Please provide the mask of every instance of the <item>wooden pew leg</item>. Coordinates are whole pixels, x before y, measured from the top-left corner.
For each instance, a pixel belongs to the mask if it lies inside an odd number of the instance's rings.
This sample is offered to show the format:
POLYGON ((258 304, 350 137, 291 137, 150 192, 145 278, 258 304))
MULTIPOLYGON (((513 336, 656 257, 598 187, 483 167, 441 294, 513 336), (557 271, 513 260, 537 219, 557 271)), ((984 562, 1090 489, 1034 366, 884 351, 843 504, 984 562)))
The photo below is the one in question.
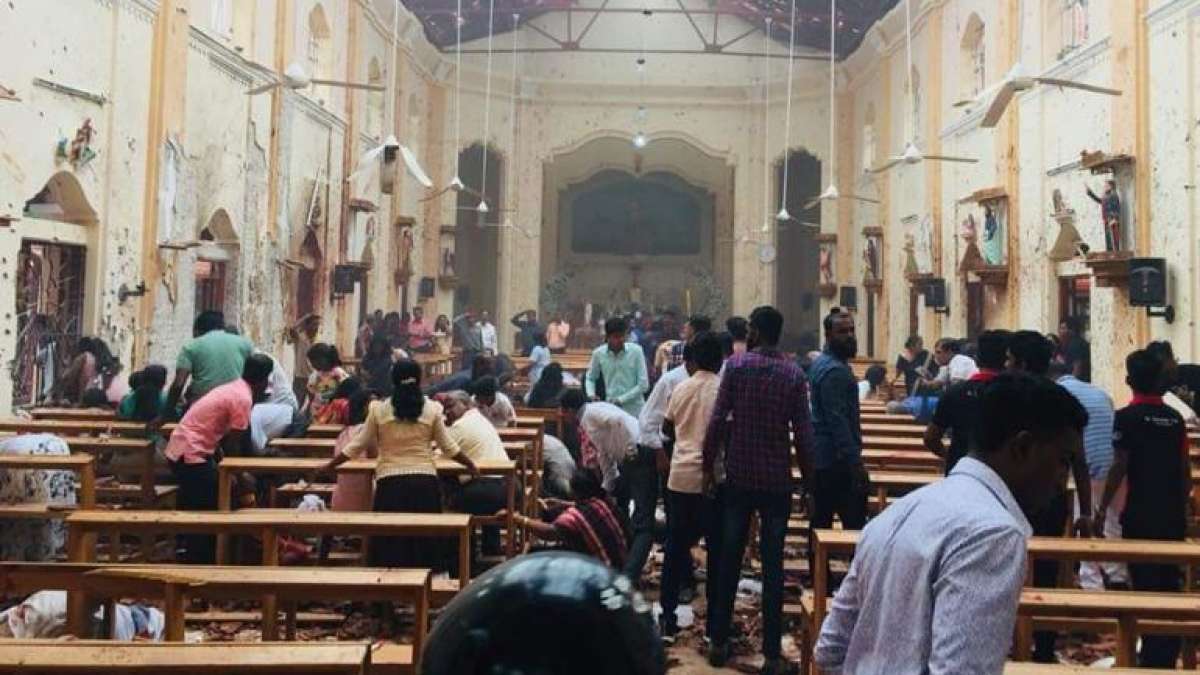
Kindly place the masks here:
POLYGON ((1137 640, 1136 619, 1132 617, 1123 615, 1118 617, 1118 625, 1116 667, 1131 668, 1136 666, 1137 659, 1136 644, 1137 640))
POLYGON ((164 594, 165 598, 164 606, 165 610, 165 624, 164 636, 166 641, 173 642, 183 642, 185 638, 185 614, 188 602, 187 595, 179 584, 167 583, 164 594))
POLYGON ((285 636, 287 641, 295 641, 297 633, 297 611, 298 603, 294 601, 289 601, 284 604, 284 608, 286 616, 285 621, 285 636))
POLYGON ((1032 642, 1032 620, 1030 617, 1018 616, 1016 624, 1016 632, 1014 642, 1014 661, 1026 662, 1031 659, 1032 651, 1033 647, 1032 642))
MULTIPOLYGON (((90 602, 87 594, 81 591, 68 591, 68 605, 67 632, 79 639, 86 639, 91 637, 88 607, 90 602)), ((69 526, 67 547, 68 553, 68 560, 72 562, 88 562, 94 559, 96 544, 96 535, 85 532, 77 526, 69 526)))
POLYGON ((1195 638, 1183 638, 1182 643, 1182 661, 1184 670, 1195 670, 1197 666, 1196 650, 1197 646, 1195 638))

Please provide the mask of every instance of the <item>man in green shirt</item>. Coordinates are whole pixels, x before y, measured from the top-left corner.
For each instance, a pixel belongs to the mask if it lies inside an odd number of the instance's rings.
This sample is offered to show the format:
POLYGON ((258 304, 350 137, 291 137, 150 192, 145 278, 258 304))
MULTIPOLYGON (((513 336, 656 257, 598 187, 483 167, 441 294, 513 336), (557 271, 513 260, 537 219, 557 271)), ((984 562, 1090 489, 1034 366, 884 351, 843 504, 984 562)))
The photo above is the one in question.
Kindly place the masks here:
MULTIPOLYGON (((165 411, 175 411, 185 386, 190 381, 187 399, 189 403, 197 401, 212 389, 240 378, 247 358, 253 353, 253 346, 247 339, 226 331, 223 313, 216 311, 204 311, 196 319, 193 326, 194 338, 181 349, 177 359, 175 377, 169 390, 165 411)), ((165 421, 160 417, 149 424, 155 429, 165 421)))
POLYGON ((649 385, 647 368, 643 351, 637 343, 626 343, 627 323, 623 318, 615 317, 605 321, 606 343, 595 349, 592 354, 585 381, 586 393, 591 398, 596 398, 597 380, 602 376, 605 389, 605 400, 620 407, 635 417, 639 416, 649 385))

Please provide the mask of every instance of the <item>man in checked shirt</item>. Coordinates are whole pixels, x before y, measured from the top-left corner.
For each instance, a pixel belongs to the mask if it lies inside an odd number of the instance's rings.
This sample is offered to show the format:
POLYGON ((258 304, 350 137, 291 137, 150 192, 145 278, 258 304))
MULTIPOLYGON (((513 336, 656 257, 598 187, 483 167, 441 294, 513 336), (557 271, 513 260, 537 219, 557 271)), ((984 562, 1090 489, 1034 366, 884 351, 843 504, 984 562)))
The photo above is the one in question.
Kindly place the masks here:
POLYGON ((703 446, 704 482, 708 491, 714 488, 714 464, 723 448, 726 479, 722 486, 724 505, 718 516, 725 539, 722 543, 713 616, 709 664, 720 668, 729 657, 729 635, 736 588, 739 580, 751 514, 757 512, 760 522, 760 553, 763 569, 763 653, 766 659, 762 672, 771 674, 795 671, 781 657, 783 575, 783 548, 792 499, 791 456, 793 448, 802 477, 807 476, 813 433, 809 412, 807 380, 798 366, 777 348, 783 325, 783 316, 775 307, 765 306, 755 309, 749 321, 748 351, 728 359, 703 446))

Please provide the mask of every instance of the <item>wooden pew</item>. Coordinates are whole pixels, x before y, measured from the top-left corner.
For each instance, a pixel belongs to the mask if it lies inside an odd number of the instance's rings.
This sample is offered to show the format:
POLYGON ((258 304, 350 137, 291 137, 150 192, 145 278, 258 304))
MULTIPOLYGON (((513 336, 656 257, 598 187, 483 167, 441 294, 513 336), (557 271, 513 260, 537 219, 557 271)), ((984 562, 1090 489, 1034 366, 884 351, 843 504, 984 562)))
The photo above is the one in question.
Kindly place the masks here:
POLYGON ((564 433, 565 425, 563 414, 560 408, 551 408, 545 409, 514 406, 518 418, 528 418, 541 417, 545 424, 545 432, 561 439, 564 433))
POLYGON ((146 423, 125 421, 61 420, 34 420, 15 418, 0 419, 0 431, 7 431, 19 433, 46 433, 64 436, 87 436, 96 435, 142 437, 146 435, 146 423))
POLYGON ((902 450, 882 450, 864 449, 861 455, 865 466, 870 470, 884 471, 925 472, 944 473, 944 461, 939 457, 931 453, 921 453, 902 450))
POLYGON ((895 415, 883 413, 865 412, 860 414, 860 423, 865 424, 874 424, 899 425, 918 426, 922 428, 925 426, 912 417, 907 415, 895 415))
MULTIPOLYGON (((231 483, 235 473, 305 476, 324 467, 328 461, 324 459, 314 459, 271 457, 260 458, 242 457, 228 457, 218 464, 218 509, 223 512, 231 512, 233 507, 231 483)), ((508 558, 515 554, 515 529, 513 519, 516 509, 515 485, 516 463, 510 460, 505 462, 480 462, 476 464, 482 475, 502 478, 506 481, 507 511, 502 523, 507 531, 506 541, 508 558)), ((346 462, 338 468, 339 472, 367 474, 374 476, 376 460, 357 460, 346 462)), ((438 459, 435 463, 440 476, 454 477, 466 474, 466 468, 454 460, 438 459)), ((222 533, 217 539, 217 561, 226 561, 228 537, 222 533)), ((476 523, 494 524, 494 517, 477 517, 473 518, 476 523)))
POLYGON ((886 450, 908 451, 925 453, 929 452, 920 437, 914 437, 894 435, 870 436, 864 435, 862 439, 863 448, 886 450))
POLYGON ((862 423, 860 428, 861 432, 864 436, 885 436, 922 439, 926 427, 922 426, 909 424, 894 424, 862 423))
MULTIPOLYGON (((1200 597, 1191 594, 1175 593, 1120 592, 1112 591, 1095 592, 1064 589, 1039 589, 1023 589, 1017 614, 1024 618, 1068 616, 1087 618, 1115 618, 1117 622, 1117 651, 1116 660, 1119 667, 1136 666, 1137 658, 1136 648, 1140 622, 1150 620, 1177 622, 1200 622, 1200 597)), ((1019 652, 1018 657, 1027 656, 1019 652)))
POLYGON ((108 408, 66 408, 42 407, 33 409, 29 412, 34 420, 95 421, 116 421, 116 411, 108 408))
MULTIPOLYGON (((1099 669, 1081 665, 1057 665, 1007 662, 1003 671, 1004 675, 1096 675, 1099 669)), ((1169 673, 1177 673, 1178 671, 1154 669, 1120 668, 1106 668, 1103 675, 1149 675, 1169 673)))
MULTIPOLYGON (((114 485, 95 484, 94 494, 99 498, 114 498, 121 502, 130 497, 136 497, 142 507, 150 508, 158 504, 161 499, 172 494, 178 489, 174 486, 156 486, 154 478, 155 466, 155 448, 153 442, 147 439, 87 436, 59 436, 73 454, 86 454, 94 457, 109 454, 141 454, 139 483, 135 485, 118 484, 114 485)), ((93 478, 104 470, 97 460, 93 473, 93 478)), ((0 437, 6 436, 12 432, 0 432, 0 437)))
MULTIPOLYGON (((94 458, 88 455, 0 455, 0 471, 23 470, 62 470, 73 471, 79 475, 80 487, 77 494, 77 507, 84 509, 93 509, 96 505, 96 477, 94 465, 94 458)), ((0 518, 51 518, 74 509, 76 505, 45 503, 28 503, 24 504, 0 504, 0 518)))
POLYGON ((370 645, 365 643, 336 642, 280 643, 273 644, 232 642, 211 644, 115 643, 110 641, 4 640, 0 642, 0 672, 22 675, 130 675, 331 675, 364 675, 370 672, 370 645))
MULTIPOLYGON (((304 438, 321 438, 336 439, 344 429, 344 425, 330 424, 313 424, 308 427, 304 438)), ((163 425, 161 430, 164 437, 169 437, 178 425, 177 423, 168 423, 163 425)), ((272 440, 298 440, 292 439, 278 438, 272 440)))

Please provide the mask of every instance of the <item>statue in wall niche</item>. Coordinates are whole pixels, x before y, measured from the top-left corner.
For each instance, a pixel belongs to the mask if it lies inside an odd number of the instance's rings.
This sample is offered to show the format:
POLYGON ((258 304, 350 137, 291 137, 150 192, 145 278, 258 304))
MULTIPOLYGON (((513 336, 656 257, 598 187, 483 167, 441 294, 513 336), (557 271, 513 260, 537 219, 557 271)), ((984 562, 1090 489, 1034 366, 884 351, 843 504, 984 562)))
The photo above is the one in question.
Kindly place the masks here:
POLYGON ((984 260, 977 244, 978 238, 978 226, 973 214, 969 213, 960 226, 960 236, 966 244, 966 249, 959 267, 960 272, 965 272, 973 270, 984 264, 984 260))
POLYGON ((984 205, 984 218, 985 222, 981 249, 984 260, 989 265, 1002 265, 1003 249, 1000 221, 995 208, 991 205, 984 205))
POLYGON ((1056 188, 1052 193, 1052 214, 1058 216, 1064 215, 1072 212, 1073 211, 1066 206, 1061 190, 1056 188))
POLYGON ((1086 195, 1101 206, 1102 222, 1105 235, 1106 249, 1110 252, 1121 251, 1121 204, 1117 189, 1115 179, 1106 179, 1103 195, 1098 197, 1093 191, 1090 186, 1086 186, 1086 195))
POLYGON ((863 254, 864 268, 864 281, 876 281, 880 280, 878 261, 878 249, 875 237, 868 237, 865 245, 863 254))
POLYGON ((833 253, 832 246, 828 244, 821 244, 819 252, 819 261, 820 283, 823 285, 831 285, 835 284, 833 269, 833 253))
POLYGON ((905 254, 905 258, 904 273, 907 279, 919 274, 919 267, 916 258, 916 249, 914 236, 910 234, 905 236, 905 243, 903 247, 905 254))
POLYGON ((413 228, 410 226, 405 226, 400 228, 398 240, 398 247, 397 256, 398 268, 397 272, 401 278, 407 281, 411 277, 413 272, 412 265, 412 253, 415 247, 413 228))
POLYGON ((455 277, 455 254, 449 247, 443 250, 442 263, 442 276, 447 277, 455 277))
POLYGON ((77 170, 88 164, 97 155, 91 146, 96 134, 91 118, 87 118, 78 129, 73 140, 69 141, 65 138, 60 140, 56 149, 56 155, 59 161, 69 162, 73 168, 77 170))

